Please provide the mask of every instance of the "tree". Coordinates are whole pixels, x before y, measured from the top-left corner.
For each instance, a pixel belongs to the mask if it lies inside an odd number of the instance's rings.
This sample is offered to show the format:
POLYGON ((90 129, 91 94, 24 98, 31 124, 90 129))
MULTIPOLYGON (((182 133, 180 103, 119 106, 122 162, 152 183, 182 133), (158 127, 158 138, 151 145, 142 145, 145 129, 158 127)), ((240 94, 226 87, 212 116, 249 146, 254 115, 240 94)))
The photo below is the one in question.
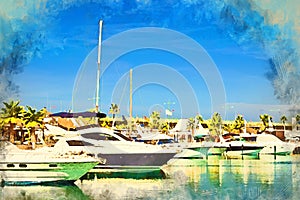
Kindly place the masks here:
POLYGON ((108 118, 104 118, 100 120, 100 126, 102 127, 109 128, 109 119, 108 118))
POLYGON ((235 120, 234 127, 234 129, 239 131, 239 133, 241 133, 243 128, 247 128, 245 126, 245 121, 242 115, 238 115, 235 120))
POLYGON ((229 132, 230 133, 238 133, 238 134, 243 132, 243 128, 245 130, 246 128, 245 121, 242 115, 237 115, 237 116, 234 121, 235 122, 224 124, 223 125, 224 130, 229 132))
POLYGON ((159 128, 161 132, 162 133, 167 134, 169 129, 169 123, 167 122, 165 122, 161 124, 159 128))
POLYGON ((296 117, 296 130, 298 130, 298 125, 300 121, 300 114, 297 114, 296 117))
POLYGON ((226 123, 228 124, 223 124, 223 129, 228 132, 231 133, 233 133, 235 129, 235 123, 226 123))
POLYGON ((117 104, 113 103, 112 103, 110 107, 109 113, 113 114, 112 115, 113 120, 112 125, 113 128, 115 123, 115 119, 116 113, 117 115, 120 111, 120 110, 117 104))
POLYGON ((4 136, 5 130, 4 126, 5 124, 2 118, 0 118, 0 137, 2 138, 4 136))
POLYGON ((153 111, 150 116, 150 127, 155 129, 159 127, 160 123, 160 113, 157 111, 153 111))
POLYGON ((259 116, 261 117, 260 118, 263 123, 263 130, 261 131, 265 131, 267 127, 269 127, 270 124, 268 123, 272 121, 272 116, 271 116, 267 114, 263 114, 259 116))
POLYGON ((222 119, 220 114, 218 113, 214 113, 211 119, 209 129, 211 136, 215 136, 213 137, 220 136, 222 133, 222 119))
MULTIPOLYGON (((48 117, 48 112, 46 108, 47 107, 43 107, 40 111, 42 113, 43 117, 43 119, 47 117, 48 117)), ((45 125, 44 120, 43 120, 41 128, 42 130, 42 139, 45 140, 44 129, 45 131, 45 125)))
POLYGON ((195 118, 191 117, 191 119, 190 117, 187 124, 187 128, 192 131, 192 138, 194 138, 194 134, 195 124, 195 118))
POLYGON ((3 120, 4 124, 9 124, 9 141, 12 143, 14 143, 16 134, 14 128, 17 123, 22 123, 22 117, 24 113, 24 109, 23 107, 19 105, 20 101, 13 101, 13 100, 8 103, 7 102, 3 102, 3 103, 5 107, 1 109, 1 117, 3 120))
POLYGON ((195 115, 197 116, 195 117, 197 121, 197 125, 196 128, 198 128, 200 123, 202 123, 204 121, 202 116, 198 114, 199 115, 195 115))
POLYGON ((287 120, 287 118, 284 114, 283 117, 282 115, 280 119, 284 126, 284 132, 285 130, 285 123, 287 120))
POLYGON ((36 131, 36 127, 40 127, 42 128, 44 124, 43 125, 43 120, 45 116, 45 112, 42 111, 44 110, 37 111, 29 106, 26 106, 27 110, 25 114, 24 115, 25 125, 28 130, 29 130, 31 145, 32 143, 32 148, 35 149, 36 140, 36 136, 35 131, 36 131))
POLYGON ((297 114, 295 118, 297 123, 300 121, 300 114, 297 114))

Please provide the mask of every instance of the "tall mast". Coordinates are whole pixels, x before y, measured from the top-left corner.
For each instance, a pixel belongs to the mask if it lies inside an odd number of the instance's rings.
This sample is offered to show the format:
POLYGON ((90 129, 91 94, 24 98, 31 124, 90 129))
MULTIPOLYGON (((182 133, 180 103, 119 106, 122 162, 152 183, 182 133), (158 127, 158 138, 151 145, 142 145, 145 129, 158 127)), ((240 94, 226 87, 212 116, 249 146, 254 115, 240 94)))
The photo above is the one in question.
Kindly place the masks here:
POLYGON ((95 112, 98 113, 99 111, 99 104, 100 88, 100 69, 101 53, 101 49, 102 33, 102 25, 103 21, 101 19, 99 22, 99 31, 98 48, 98 56, 97 63, 98 67, 97 70, 96 87, 96 95, 95 112))
POLYGON ((129 109, 130 113, 129 128, 129 135, 131 135, 132 131, 132 69, 130 69, 130 102, 129 109))

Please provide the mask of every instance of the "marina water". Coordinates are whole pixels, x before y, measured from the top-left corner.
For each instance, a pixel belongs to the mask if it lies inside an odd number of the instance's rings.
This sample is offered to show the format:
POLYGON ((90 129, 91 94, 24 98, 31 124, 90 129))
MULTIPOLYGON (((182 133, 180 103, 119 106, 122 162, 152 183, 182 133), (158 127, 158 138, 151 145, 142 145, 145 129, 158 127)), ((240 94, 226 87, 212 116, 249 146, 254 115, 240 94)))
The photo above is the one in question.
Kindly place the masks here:
POLYGON ((164 166, 164 170, 167 176, 166 178, 138 179, 126 178, 96 178, 88 180, 78 180, 74 185, 60 186, 2 186, 0 189, 0 195, 1 199, 300 199, 300 173, 299 169, 300 165, 300 156, 292 155, 294 156, 262 156, 258 159, 242 158, 244 159, 226 159, 222 157, 213 156, 209 156, 208 160, 196 159, 190 160, 186 159, 171 165, 164 166))

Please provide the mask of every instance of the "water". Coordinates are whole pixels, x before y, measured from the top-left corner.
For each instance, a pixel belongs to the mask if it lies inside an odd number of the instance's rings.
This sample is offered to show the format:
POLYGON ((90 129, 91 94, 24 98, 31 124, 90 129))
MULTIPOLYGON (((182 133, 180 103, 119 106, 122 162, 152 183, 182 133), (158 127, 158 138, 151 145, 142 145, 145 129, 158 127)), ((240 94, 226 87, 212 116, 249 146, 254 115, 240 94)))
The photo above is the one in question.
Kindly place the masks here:
POLYGON ((163 199, 246 199, 300 199, 300 173, 299 169, 300 163, 300 156, 277 156, 275 161, 274 156, 265 156, 258 159, 243 159, 227 160, 222 158, 210 156, 207 161, 203 160, 186 160, 181 163, 175 163, 164 167, 164 171, 168 174, 168 179, 126 179, 116 178, 110 179, 106 178, 98 179, 77 181, 74 185, 57 187, 49 186, 26 186, 28 187, 6 186, 0 188, 1 199, 84 199, 163 199))

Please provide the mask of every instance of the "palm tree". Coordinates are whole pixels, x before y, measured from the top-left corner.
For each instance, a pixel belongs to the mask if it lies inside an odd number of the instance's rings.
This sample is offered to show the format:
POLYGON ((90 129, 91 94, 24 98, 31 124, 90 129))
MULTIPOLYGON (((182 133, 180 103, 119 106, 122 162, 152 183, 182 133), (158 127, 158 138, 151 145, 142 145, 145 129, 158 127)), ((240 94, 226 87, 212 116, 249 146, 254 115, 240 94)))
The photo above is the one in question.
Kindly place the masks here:
POLYGON ((165 122, 161 124, 159 128, 161 132, 162 133, 167 134, 169 129, 169 123, 167 122, 165 122))
POLYGON ((195 119, 196 119, 198 124, 197 124, 196 128, 197 128, 199 127, 199 123, 202 123, 204 121, 202 116, 198 114, 199 115, 196 115, 195 119))
POLYGON ((235 120, 234 126, 234 130, 235 129, 239 131, 240 134, 242 132, 240 131, 244 128, 246 128, 245 125, 245 121, 242 115, 238 115, 235 120))
POLYGON ((191 117, 191 119, 190 117, 187 124, 187 128, 192 131, 192 138, 194 138, 194 134, 195 124, 195 118, 191 117))
POLYGON ((296 120, 296 122, 297 124, 300 120, 300 114, 297 114, 295 118, 296 120))
POLYGON ((235 124, 233 123, 226 123, 228 124, 223 124, 223 129, 228 132, 231 133, 233 133, 235 129, 235 124))
POLYGON ((115 119, 116 113, 117 115, 120 111, 120 110, 117 104, 113 103, 112 102, 109 112, 110 114, 111 112, 113 120, 112 125, 113 128, 115 123, 115 119))
POLYGON ((265 131, 268 126, 269 128, 269 121, 272 121, 272 116, 271 116, 267 114, 263 114, 259 116, 261 117, 260 118, 263 123, 263 127, 264 126, 262 131, 265 131))
POLYGON ((283 124, 284 128, 284 133, 285 131, 285 123, 287 120, 287 118, 284 114, 283 117, 282 115, 280 119, 283 124))
POLYGON ((43 120, 45 116, 45 112, 44 114, 43 110, 37 111, 29 106, 26 106, 27 110, 24 116, 25 124, 26 127, 29 131, 30 135, 30 139, 32 146, 33 149, 35 149, 36 137, 35 133, 37 125, 38 126, 42 128, 43 126, 43 120))
POLYGON ((160 119, 160 113, 157 111, 153 111, 150 116, 150 127, 156 129, 154 128, 158 128, 160 123, 159 121, 160 119))
POLYGON ((218 113, 214 113, 211 119, 210 124, 209 130, 211 135, 211 136, 216 137, 221 135, 222 133, 222 119, 220 114, 218 113))
POLYGON ((0 118, 0 134, 1 132, 0 136, 1 138, 4 137, 5 130, 4 126, 4 122, 2 118, 0 118))
MULTIPOLYGON (((43 119, 45 118, 48 117, 48 109, 47 111, 46 107, 45 107, 41 109, 41 111, 43 115, 43 119)), ((44 119, 43 122, 43 126, 41 127, 43 136, 42 137, 43 140, 45 140, 44 129, 45 131, 45 126, 44 119)))
POLYGON ((15 133, 14 128, 17 122, 21 122, 22 121, 22 117, 24 113, 24 109, 23 107, 19 105, 20 101, 13 101, 13 100, 8 103, 7 102, 3 102, 3 103, 5 107, 1 109, 1 118, 2 118, 4 123, 7 124, 9 124, 9 141, 12 143, 14 143, 15 139, 15 133))
POLYGON ((300 121, 300 114, 297 114, 295 118, 296 120, 296 130, 298 128, 298 124, 300 121))

